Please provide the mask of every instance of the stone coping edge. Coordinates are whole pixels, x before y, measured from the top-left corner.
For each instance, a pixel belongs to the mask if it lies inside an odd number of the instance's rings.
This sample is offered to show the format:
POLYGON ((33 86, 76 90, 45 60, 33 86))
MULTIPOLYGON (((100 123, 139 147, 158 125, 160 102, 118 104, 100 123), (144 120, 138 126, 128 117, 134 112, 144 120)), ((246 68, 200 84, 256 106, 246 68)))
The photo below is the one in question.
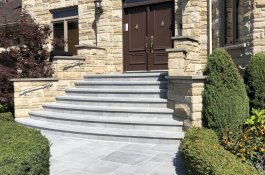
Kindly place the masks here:
POLYGON ((76 48, 80 48, 81 50, 81 48, 94 49, 104 50, 106 49, 101 47, 90 45, 82 44, 80 45, 75 45, 76 48))
POLYGON ((169 80, 205 80, 206 78, 206 76, 200 75, 195 75, 191 76, 166 76, 165 78, 169 80))
POLYGON ((59 81, 59 79, 55 78, 23 78, 19 79, 11 79, 12 82, 31 82, 46 81, 59 81))
POLYGON ((54 56, 54 58, 52 59, 57 60, 83 60, 84 62, 85 58, 77 56, 54 56))
POLYGON ((166 49, 166 52, 170 52, 168 53, 173 52, 182 52, 187 53, 187 50, 183 48, 169 48, 171 49, 166 49))
POLYGON ((188 40, 199 43, 200 42, 192 37, 186 36, 175 36, 170 39, 175 40, 188 40))
POLYGON ((231 50, 245 48, 246 47, 246 43, 240 43, 242 44, 238 44, 230 45, 222 47, 223 48, 227 50, 231 50))

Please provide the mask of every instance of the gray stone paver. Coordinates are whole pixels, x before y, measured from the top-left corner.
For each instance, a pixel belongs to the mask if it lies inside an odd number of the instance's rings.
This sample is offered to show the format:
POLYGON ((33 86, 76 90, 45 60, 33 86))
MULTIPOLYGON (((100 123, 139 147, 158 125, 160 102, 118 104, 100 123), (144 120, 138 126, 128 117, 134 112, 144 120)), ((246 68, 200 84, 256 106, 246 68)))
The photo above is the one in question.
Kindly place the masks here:
POLYGON ((183 167, 181 159, 179 157, 178 150, 179 144, 175 145, 169 144, 165 145, 161 144, 141 144, 121 142, 102 141, 98 140, 92 140, 70 137, 49 134, 45 134, 52 144, 51 149, 51 157, 50 161, 51 165, 50 169, 51 175, 184 175, 183 167))

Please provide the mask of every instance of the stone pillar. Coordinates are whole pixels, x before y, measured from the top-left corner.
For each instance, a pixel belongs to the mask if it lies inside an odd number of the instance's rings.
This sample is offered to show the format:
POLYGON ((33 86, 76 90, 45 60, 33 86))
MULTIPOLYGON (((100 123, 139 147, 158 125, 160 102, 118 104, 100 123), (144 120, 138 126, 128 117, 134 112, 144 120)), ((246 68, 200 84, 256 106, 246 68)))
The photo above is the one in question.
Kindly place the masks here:
POLYGON ((263 0, 252 0, 254 1, 253 8, 253 18, 256 19, 250 22, 253 22, 253 54, 255 54, 261 52, 265 52, 265 22, 264 24, 265 18, 265 1, 263 0))
POLYGON ((202 125, 201 117, 202 107, 202 94, 204 87, 204 83, 205 77, 203 76, 176 76, 174 77, 172 76, 168 78, 170 83, 169 82, 168 93, 168 107, 169 107, 175 110, 174 115, 179 118, 183 118, 184 120, 184 130, 194 126, 199 127, 203 126, 202 125))
MULTIPOLYGON (((203 68, 207 60, 208 50, 208 33, 207 22, 208 18, 207 5, 207 0, 183 0, 177 4, 177 13, 180 14, 179 9, 181 6, 182 22, 182 29, 178 29, 174 32, 179 35, 172 38, 175 46, 171 49, 167 49, 169 56, 169 62, 168 69, 169 67, 168 100, 168 107, 169 107, 175 110, 175 116, 184 119, 184 129, 194 126, 201 127, 202 95, 204 83, 204 78, 202 75, 203 68)), ((179 18, 176 18, 175 27, 179 28, 179 18)))

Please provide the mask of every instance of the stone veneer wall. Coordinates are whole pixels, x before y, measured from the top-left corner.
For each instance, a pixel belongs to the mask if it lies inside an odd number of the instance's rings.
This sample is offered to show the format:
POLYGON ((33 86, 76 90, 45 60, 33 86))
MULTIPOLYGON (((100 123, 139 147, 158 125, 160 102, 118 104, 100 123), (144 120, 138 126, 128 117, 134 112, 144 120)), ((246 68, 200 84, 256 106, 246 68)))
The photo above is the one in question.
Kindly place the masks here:
POLYGON ((182 0, 176 3, 176 15, 182 15, 181 19, 176 16, 176 36, 172 38, 174 43, 174 47, 170 49, 167 49, 169 56, 169 70, 168 99, 168 107, 174 109, 174 115, 184 119, 184 129, 194 126, 200 127, 202 124, 201 120, 202 102, 202 95, 204 83, 204 78, 202 75, 202 71, 207 60, 208 50, 208 30, 207 23, 208 17, 207 4, 208 6, 207 0, 182 0))
POLYGON ((29 112, 33 110, 38 110, 42 109, 42 104, 52 102, 56 101, 55 100, 55 96, 62 95, 58 89, 58 79, 52 78, 34 78, 30 79, 14 79, 12 80, 14 84, 14 95, 15 117, 18 118, 25 117, 29 117, 28 111, 29 112), (49 84, 52 85, 45 88, 42 88, 42 86, 49 84), (24 94, 20 94, 27 89, 28 92, 24 94), (37 90, 33 89, 37 88, 37 90))
POLYGON ((50 11, 56 9, 73 6, 77 5, 79 13, 79 39, 80 51, 78 51, 78 54, 84 55, 84 53, 90 55, 94 53, 88 53, 92 50, 89 47, 85 52, 85 46, 95 46, 100 47, 105 49, 105 60, 103 65, 103 61, 99 60, 95 67, 99 68, 99 62, 101 62, 101 67, 104 68, 100 71, 92 72, 90 73, 98 73, 123 72, 122 55, 122 0, 106 0, 102 1, 103 10, 103 14, 95 16, 95 12, 94 1, 80 0, 55 0, 51 1, 45 0, 22 0, 22 5, 24 10, 30 13, 30 14, 35 20, 37 22, 41 24, 46 24, 52 26, 51 19, 52 21, 52 15, 50 11))
POLYGON ((265 52, 265 1, 263 0, 252 0, 253 12, 253 18, 254 18, 252 26, 253 28, 253 54, 255 54, 261 52, 265 52))
MULTIPOLYGON (((232 56, 234 61, 238 67, 242 70, 249 62, 251 56, 259 52, 265 52, 265 22, 264 24, 265 18, 265 0, 247 0, 245 1, 240 1, 239 8, 239 31, 238 35, 239 35, 238 41, 236 45, 231 44, 231 35, 232 37, 231 23, 232 17, 231 10, 228 10, 227 19, 228 23, 227 28, 228 28, 227 35, 228 35, 227 39, 228 43, 224 47, 232 56)), ((222 27, 221 23, 220 8, 220 2, 223 2, 223 0, 214 0, 213 3, 213 48, 222 47, 221 38, 222 27)), ((232 1, 227 0, 229 5, 231 6, 232 1)))

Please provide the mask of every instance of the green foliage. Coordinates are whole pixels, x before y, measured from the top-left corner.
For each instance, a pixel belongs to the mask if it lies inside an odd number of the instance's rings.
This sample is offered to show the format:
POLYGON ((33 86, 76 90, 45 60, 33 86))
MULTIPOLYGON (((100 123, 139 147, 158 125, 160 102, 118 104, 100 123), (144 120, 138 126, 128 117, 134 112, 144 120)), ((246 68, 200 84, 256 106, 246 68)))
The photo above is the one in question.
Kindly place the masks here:
POLYGON ((228 151, 225 150, 218 142, 218 138, 215 132, 211 130, 207 129, 197 128, 192 128, 186 133, 185 137, 181 146, 181 151, 184 161, 186 174, 189 175, 251 175, 261 175, 264 173, 259 172, 249 165, 242 162, 234 155, 228 151))
POLYGON ((0 103, 0 113, 3 113, 8 112, 8 106, 6 105, 1 105, 0 103))
POLYGON ((4 113, 0 113, 0 120, 2 121, 6 121, 13 122, 14 120, 13 114, 10 112, 6 112, 4 113))
POLYGON ((50 152, 49 154, 50 149, 48 140, 40 134, 40 132, 35 130, 23 127, 14 123, 8 122, 0 121, 0 165, 0 174, 3 175, 49 175, 49 162, 50 152))
POLYGON ((263 53, 258 53, 260 54, 256 54, 251 60, 250 63, 247 67, 245 73, 245 82, 247 86, 247 91, 250 101, 250 108, 263 109, 265 109, 265 54, 263 53))
POLYGON ((265 112, 264 108, 263 110, 260 110, 252 109, 252 114, 254 114, 247 119, 245 124, 249 126, 252 129, 257 129, 259 127, 265 129, 265 112))
POLYGON ((204 73, 206 77, 205 87, 203 95, 203 122, 204 126, 213 129, 220 136, 230 130, 239 129, 242 127, 246 117, 249 115, 249 103, 243 80, 240 75, 229 54, 225 50, 221 49, 215 49, 213 54, 209 56, 207 64, 204 73))
POLYGON ((265 110, 257 110, 253 109, 252 112, 253 115, 249 117, 246 121, 246 126, 245 126, 243 134, 239 136, 240 137, 234 135, 233 132, 229 132, 225 134, 224 135, 221 141, 221 142, 225 147, 225 148, 233 153, 238 156, 241 160, 250 164, 254 166, 258 169, 263 169, 265 172, 265 110))

